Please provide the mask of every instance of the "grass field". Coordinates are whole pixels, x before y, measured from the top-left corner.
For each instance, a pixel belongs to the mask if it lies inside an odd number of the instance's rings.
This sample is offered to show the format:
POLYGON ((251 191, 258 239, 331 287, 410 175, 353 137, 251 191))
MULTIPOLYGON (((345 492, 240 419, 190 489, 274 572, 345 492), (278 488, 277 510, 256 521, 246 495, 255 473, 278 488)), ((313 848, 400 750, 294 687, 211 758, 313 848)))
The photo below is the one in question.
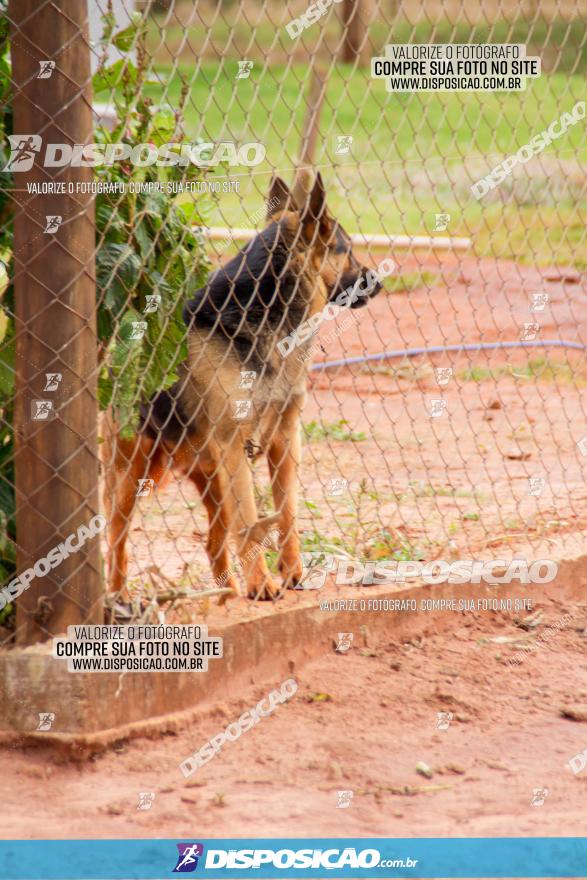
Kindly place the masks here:
MULTIPOLYGON (((339 26, 335 16, 329 16, 323 28, 310 28, 305 34, 301 52, 316 52, 318 67, 329 71, 315 160, 326 180, 332 210, 350 232, 426 234, 432 232, 437 212, 448 212, 451 217, 448 234, 472 237, 476 255, 518 260, 537 265, 562 264, 587 266, 587 251, 583 243, 587 217, 585 178, 587 147, 584 121, 576 125, 479 202, 472 196, 470 185, 585 98, 584 72, 587 67, 586 35, 577 22, 494 22, 491 29, 445 23, 412 25, 400 20, 391 31, 383 22, 373 22, 368 32, 374 55, 389 41, 402 42, 523 42, 543 59, 543 68, 558 70, 529 81, 525 92, 387 94, 383 81, 370 78, 369 64, 358 70, 323 57, 331 39, 335 45, 339 26), (335 156, 336 135, 353 135, 351 155, 335 156)), ((260 141, 267 149, 266 161, 253 170, 234 168, 241 182, 240 193, 218 195, 210 224, 222 226, 248 226, 261 205, 273 170, 290 180, 301 146, 312 60, 297 60, 301 45, 286 63, 273 62, 283 54, 281 32, 260 15, 249 25, 237 16, 230 28, 224 17, 212 16, 210 29, 152 20, 149 53, 155 60, 148 94, 155 102, 179 106, 182 87, 188 90, 187 134, 207 140, 260 141), (256 59, 250 79, 236 80, 239 58, 256 59)))

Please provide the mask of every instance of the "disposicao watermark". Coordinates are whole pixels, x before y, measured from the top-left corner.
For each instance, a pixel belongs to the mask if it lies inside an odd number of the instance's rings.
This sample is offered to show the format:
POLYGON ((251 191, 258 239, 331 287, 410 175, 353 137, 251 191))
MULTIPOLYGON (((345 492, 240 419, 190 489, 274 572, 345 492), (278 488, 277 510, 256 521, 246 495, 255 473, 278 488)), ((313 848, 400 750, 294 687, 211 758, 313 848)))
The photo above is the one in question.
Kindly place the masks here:
POLYGON ((392 274, 397 266, 392 259, 384 259, 375 270, 368 269, 365 277, 359 279, 336 296, 333 302, 329 302, 323 309, 304 321, 291 333, 277 343, 277 349, 284 358, 296 348, 311 338, 322 323, 334 319, 342 309, 351 305, 360 298, 369 295, 380 280, 392 274))
POLYGON ((570 758, 570 759, 565 765, 571 770, 574 775, 580 774, 582 770, 584 770, 587 765, 587 749, 586 749, 570 758))
POLYGON ((188 778, 198 769, 213 758, 227 741, 233 742, 259 722, 261 718, 269 716, 276 709, 278 705, 287 701, 297 692, 298 686, 294 679, 289 679, 281 684, 280 690, 273 690, 254 707, 244 712, 237 721, 230 724, 222 731, 216 735, 196 752, 180 763, 179 767, 184 777, 188 778), (263 703, 268 703, 267 708, 263 703))
POLYGON ((555 140, 563 136, 569 128, 585 118, 585 111, 586 105, 584 101, 580 101, 568 112, 563 113, 561 117, 553 122, 543 131, 532 138, 529 143, 521 147, 516 153, 509 156, 491 170, 489 174, 472 184, 471 190, 476 199, 481 198, 511 175, 515 166, 519 164, 524 164, 540 153, 555 140), (558 130, 555 126, 561 126, 558 130))
POLYGON ((309 5, 306 11, 299 17, 294 19, 286 25, 286 30, 291 39, 296 39, 303 31, 311 26, 327 13, 328 9, 335 3, 340 4, 344 0, 317 0, 317 2, 309 5))
POLYGON ((467 583, 478 584, 482 582, 492 585, 509 584, 515 581, 524 584, 539 584, 553 582, 558 572, 558 565, 554 560, 542 559, 529 561, 522 558, 482 560, 435 560, 427 562, 415 560, 382 560, 378 562, 361 562, 357 560, 340 559, 331 554, 303 554, 305 572, 297 589, 306 590, 315 590, 323 587, 328 576, 332 574, 335 585, 375 585, 393 583, 404 583, 407 579, 417 578, 428 584, 438 584, 442 583, 461 584, 467 583))
POLYGON ((103 516, 98 514, 92 518, 87 526, 82 524, 76 531, 71 534, 62 542, 52 548, 45 557, 37 560, 32 568, 28 568, 19 576, 11 580, 0 592, 0 610, 20 596, 30 585, 33 578, 46 576, 49 572, 57 567, 72 554, 80 550, 86 542, 104 529, 108 522, 103 516))
POLYGON ((231 166, 240 165, 250 167, 259 165, 265 159, 266 149, 262 143, 250 142, 238 146, 234 142, 177 143, 172 142, 157 146, 152 143, 131 144, 126 142, 81 144, 47 143, 43 154, 43 141, 39 134, 17 134, 8 136, 12 153, 2 171, 21 172, 31 170, 37 157, 42 158, 42 166, 46 168, 75 167, 93 167, 112 166, 116 163, 123 162, 139 167, 157 166, 161 167, 178 166, 184 168, 191 164, 198 167, 212 167, 224 162, 231 166))

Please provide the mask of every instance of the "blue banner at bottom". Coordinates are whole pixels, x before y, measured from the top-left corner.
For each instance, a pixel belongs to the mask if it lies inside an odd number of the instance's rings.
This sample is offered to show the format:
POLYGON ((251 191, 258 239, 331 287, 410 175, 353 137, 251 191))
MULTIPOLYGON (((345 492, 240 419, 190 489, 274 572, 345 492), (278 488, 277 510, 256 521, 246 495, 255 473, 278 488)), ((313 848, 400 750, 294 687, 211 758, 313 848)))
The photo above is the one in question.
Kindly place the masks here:
POLYGON ((587 877, 587 838, 543 838, 431 838, 421 839, 389 838, 298 838, 266 839, 100 840, 0 841, 0 877, 4 880, 155 880, 190 874, 195 878, 216 878, 222 880, 246 876, 252 878, 530 878, 587 877))

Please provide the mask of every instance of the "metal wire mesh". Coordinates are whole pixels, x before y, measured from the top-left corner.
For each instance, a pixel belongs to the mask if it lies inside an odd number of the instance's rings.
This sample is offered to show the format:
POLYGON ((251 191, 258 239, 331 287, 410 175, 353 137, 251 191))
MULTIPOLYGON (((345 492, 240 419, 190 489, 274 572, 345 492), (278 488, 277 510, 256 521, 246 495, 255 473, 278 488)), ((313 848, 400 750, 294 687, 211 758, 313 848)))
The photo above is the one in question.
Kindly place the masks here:
MULTIPOLYGON (((60 84, 62 58, 81 40, 92 60, 94 143, 198 144, 200 164, 160 167, 129 156, 93 170, 95 180, 126 185, 126 192, 103 192, 76 203, 52 230, 47 214, 35 216, 38 228, 21 255, 91 215, 96 227, 95 253, 77 252, 75 231, 66 247, 84 274, 90 257, 96 261, 97 364, 91 376, 101 403, 99 436, 106 588, 127 618, 192 617, 209 595, 249 594, 251 598, 278 598, 288 586, 303 587, 311 562, 503 558, 567 538, 585 525, 587 430, 585 402, 585 148, 581 121, 477 200, 470 186, 584 99, 585 39, 582 3, 484 5, 354 2, 334 4, 293 39, 286 26, 306 12, 305 3, 109 3, 90 1, 90 27, 72 24, 71 37, 50 60, 29 35, 21 41, 12 19, 11 50, 31 56, 48 91, 60 84), (542 60, 542 74, 521 92, 389 92, 370 74, 370 61, 390 43, 469 43, 521 43, 542 60), (356 281, 392 258, 396 269, 371 288, 365 307, 327 316, 314 336, 283 358, 277 344, 356 281), (172 190, 130 193, 128 184, 149 182, 172 190), (263 162, 246 165, 256 150, 244 144, 262 145, 263 162), (318 171, 324 182, 326 209, 314 184, 318 171), (246 244, 246 229, 266 233, 246 244)), ((37 204, 17 199, 18 176, 11 167, 3 175, 5 234, 2 243, 8 290, 3 299, 2 495, 4 576, 15 577, 19 537, 14 511, 13 407, 24 346, 14 356, 14 337, 31 331, 13 324, 18 262, 8 223, 37 204)), ((39 424, 86 390, 75 379, 46 381, 39 424)), ((53 328, 42 334, 43 362, 31 364, 40 377, 61 372, 62 352, 52 348, 53 328)), ((49 119, 41 101, 36 135, 57 130, 69 107, 49 119)), ((64 541, 86 500, 81 498, 53 528, 64 541)), ((2 641, 11 644, 17 627, 12 604, 0 613, 2 641)), ((13 133, 8 110, 19 97, 14 80, 3 98, 5 136, 13 133)), ((52 585, 75 584, 79 568, 49 574, 52 585)), ((58 478, 68 456, 51 455, 45 463, 58 478)), ((43 602, 30 612, 44 629, 43 602)), ((66 3, 54 15, 67 16, 66 3)))

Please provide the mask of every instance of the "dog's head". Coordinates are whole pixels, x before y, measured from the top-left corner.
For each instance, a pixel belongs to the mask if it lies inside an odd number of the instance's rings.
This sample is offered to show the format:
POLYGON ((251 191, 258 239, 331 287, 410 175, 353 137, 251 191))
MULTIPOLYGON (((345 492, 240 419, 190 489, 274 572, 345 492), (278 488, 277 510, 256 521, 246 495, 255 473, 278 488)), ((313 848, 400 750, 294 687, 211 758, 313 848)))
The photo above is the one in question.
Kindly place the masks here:
POLYGON ((327 301, 332 301, 345 292, 355 291, 348 301, 351 308, 358 308, 367 304, 368 299, 380 292, 382 286, 374 272, 359 262, 353 252, 351 239, 339 222, 334 219, 327 208, 324 185, 320 172, 311 184, 307 174, 299 172, 292 192, 281 178, 274 177, 271 184, 268 199, 267 221, 284 220, 295 239, 296 248, 306 250, 306 260, 311 263, 320 276, 326 289, 327 301))

